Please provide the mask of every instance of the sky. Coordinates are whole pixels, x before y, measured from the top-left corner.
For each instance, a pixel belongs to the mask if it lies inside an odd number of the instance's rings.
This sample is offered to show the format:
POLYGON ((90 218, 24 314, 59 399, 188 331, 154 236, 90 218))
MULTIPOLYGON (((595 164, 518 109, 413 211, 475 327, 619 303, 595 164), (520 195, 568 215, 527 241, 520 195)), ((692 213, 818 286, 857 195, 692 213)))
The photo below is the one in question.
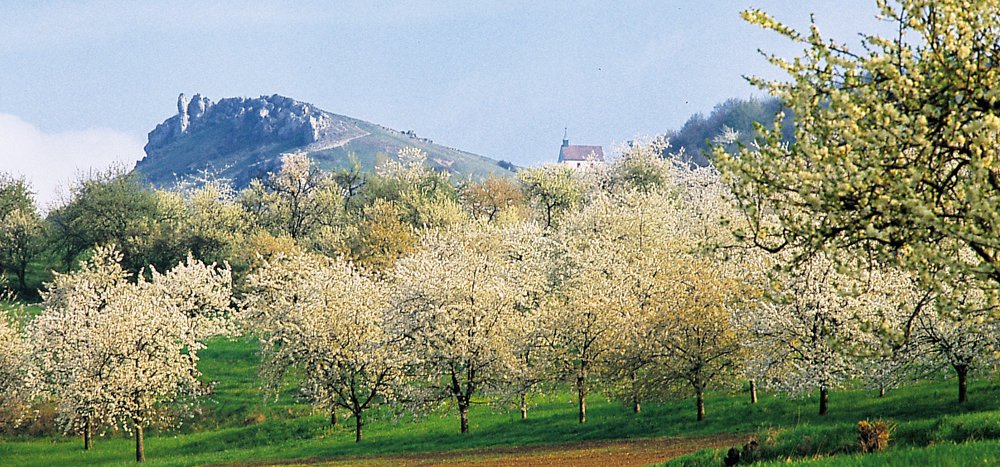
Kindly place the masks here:
POLYGON ((793 58, 802 47, 741 21, 739 11, 759 7, 789 25, 806 29, 811 12, 824 35, 850 43, 862 32, 884 31, 873 0, 472 1, 371 0, 367 1, 9 1, 0 2, 0 171, 24 175, 31 182, 43 206, 52 203, 78 173, 115 164, 131 167, 142 156, 147 132, 175 113, 178 93, 201 94, 215 101, 225 97, 282 94, 332 112, 416 133, 442 144, 521 165, 536 165, 555 160, 565 127, 572 143, 613 146, 629 139, 659 134, 679 127, 695 112, 707 113, 726 98, 761 96, 742 76, 782 77, 757 50, 793 58))

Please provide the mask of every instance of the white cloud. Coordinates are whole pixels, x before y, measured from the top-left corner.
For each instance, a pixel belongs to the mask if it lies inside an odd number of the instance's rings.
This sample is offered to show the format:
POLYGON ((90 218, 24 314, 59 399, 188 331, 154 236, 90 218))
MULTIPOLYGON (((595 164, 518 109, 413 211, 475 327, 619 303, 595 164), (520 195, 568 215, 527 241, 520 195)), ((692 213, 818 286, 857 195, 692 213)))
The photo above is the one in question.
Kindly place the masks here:
POLYGON ((130 169, 143 155, 143 142, 131 135, 113 130, 97 128, 75 131, 48 133, 14 115, 0 113, 0 171, 23 176, 31 183, 40 206, 45 210, 58 199, 57 193, 65 191, 71 180, 75 179, 77 174, 94 169, 104 169, 118 162, 130 169))

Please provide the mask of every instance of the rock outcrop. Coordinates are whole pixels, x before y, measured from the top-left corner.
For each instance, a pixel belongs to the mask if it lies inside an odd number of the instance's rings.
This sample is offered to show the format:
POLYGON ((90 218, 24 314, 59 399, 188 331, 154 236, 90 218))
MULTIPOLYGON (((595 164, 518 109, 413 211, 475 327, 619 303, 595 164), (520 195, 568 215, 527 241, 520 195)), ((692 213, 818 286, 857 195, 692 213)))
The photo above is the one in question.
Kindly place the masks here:
POLYGON ((309 104, 278 95, 266 96, 255 98, 225 98, 216 103, 196 93, 190 100, 182 92, 177 101, 178 113, 157 126, 148 136, 145 152, 149 155, 187 135, 203 128, 224 126, 229 129, 249 146, 264 140, 271 142, 279 141, 299 145, 347 140, 365 135, 366 131, 334 115, 317 109, 309 104))

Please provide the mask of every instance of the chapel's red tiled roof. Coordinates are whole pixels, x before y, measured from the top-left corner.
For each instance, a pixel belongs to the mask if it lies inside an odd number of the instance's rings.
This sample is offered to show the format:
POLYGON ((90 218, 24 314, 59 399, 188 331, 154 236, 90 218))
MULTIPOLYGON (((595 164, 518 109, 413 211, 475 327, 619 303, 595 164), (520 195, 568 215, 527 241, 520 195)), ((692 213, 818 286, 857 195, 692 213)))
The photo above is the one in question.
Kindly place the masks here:
POLYGON ((573 145, 561 146, 558 162, 570 161, 604 161, 604 154, 601 146, 573 145))

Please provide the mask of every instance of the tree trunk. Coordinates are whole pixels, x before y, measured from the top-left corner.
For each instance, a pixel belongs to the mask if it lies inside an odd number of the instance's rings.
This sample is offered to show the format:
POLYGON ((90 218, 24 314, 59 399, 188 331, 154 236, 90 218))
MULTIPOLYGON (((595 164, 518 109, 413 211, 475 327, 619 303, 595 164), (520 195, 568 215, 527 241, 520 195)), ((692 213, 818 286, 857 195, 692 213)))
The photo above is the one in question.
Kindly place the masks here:
POLYGON ((339 425, 339 420, 337 416, 337 413, 336 408, 332 408, 331 411, 330 416, 330 420, 331 426, 335 427, 339 425))
POLYGON ((361 442, 363 434, 363 412, 359 410, 359 411, 354 412, 354 414, 356 425, 356 441, 357 443, 361 442))
POLYGON ((136 432, 136 462, 141 463, 145 461, 144 442, 144 435, 143 428, 140 421, 137 419, 133 419, 136 432))
POLYGON ((884 398, 886 394, 886 390, 885 386, 880 386, 879 394, 879 398, 884 398))
POLYGON ((527 418, 527 412, 526 393, 522 392, 520 395, 520 403, 521 419, 524 420, 527 418))
POLYGON ((699 388, 696 388, 697 417, 697 421, 703 421, 705 418, 705 410, 703 389, 699 388))
POLYGON ((757 404, 758 402, 757 390, 756 381, 754 380, 750 380, 750 398, 751 404, 757 404))
POLYGON ((18 280, 19 290, 22 294, 27 291, 26 278, 26 266, 20 266, 16 272, 17 278, 18 280))
POLYGON ((579 423, 582 424, 586 423, 586 398, 587 394, 586 381, 584 374, 580 374, 577 378, 578 399, 579 417, 579 423))
POLYGON ((469 429, 468 412, 469 406, 468 402, 459 401, 460 421, 460 429, 462 434, 468 433, 469 429))
POLYGON ((632 394, 633 412, 639 414, 641 410, 640 400, 637 387, 637 375, 634 370, 631 374, 632 388, 633 396, 632 394))
POLYGON ((964 365, 955 365, 954 367, 957 373, 958 377, 959 403, 961 404, 967 402, 967 380, 968 366, 964 365))
POLYGON ((85 417, 84 436, 84 449, 88 451, 92 449, 93 445, 92 432, 92 427, 91 416, 85 417))
POLYGON ((826 415, 828 411, 829 396, 828 389, 825 385, 820 387, 820 402, 819 415, 826 415))

